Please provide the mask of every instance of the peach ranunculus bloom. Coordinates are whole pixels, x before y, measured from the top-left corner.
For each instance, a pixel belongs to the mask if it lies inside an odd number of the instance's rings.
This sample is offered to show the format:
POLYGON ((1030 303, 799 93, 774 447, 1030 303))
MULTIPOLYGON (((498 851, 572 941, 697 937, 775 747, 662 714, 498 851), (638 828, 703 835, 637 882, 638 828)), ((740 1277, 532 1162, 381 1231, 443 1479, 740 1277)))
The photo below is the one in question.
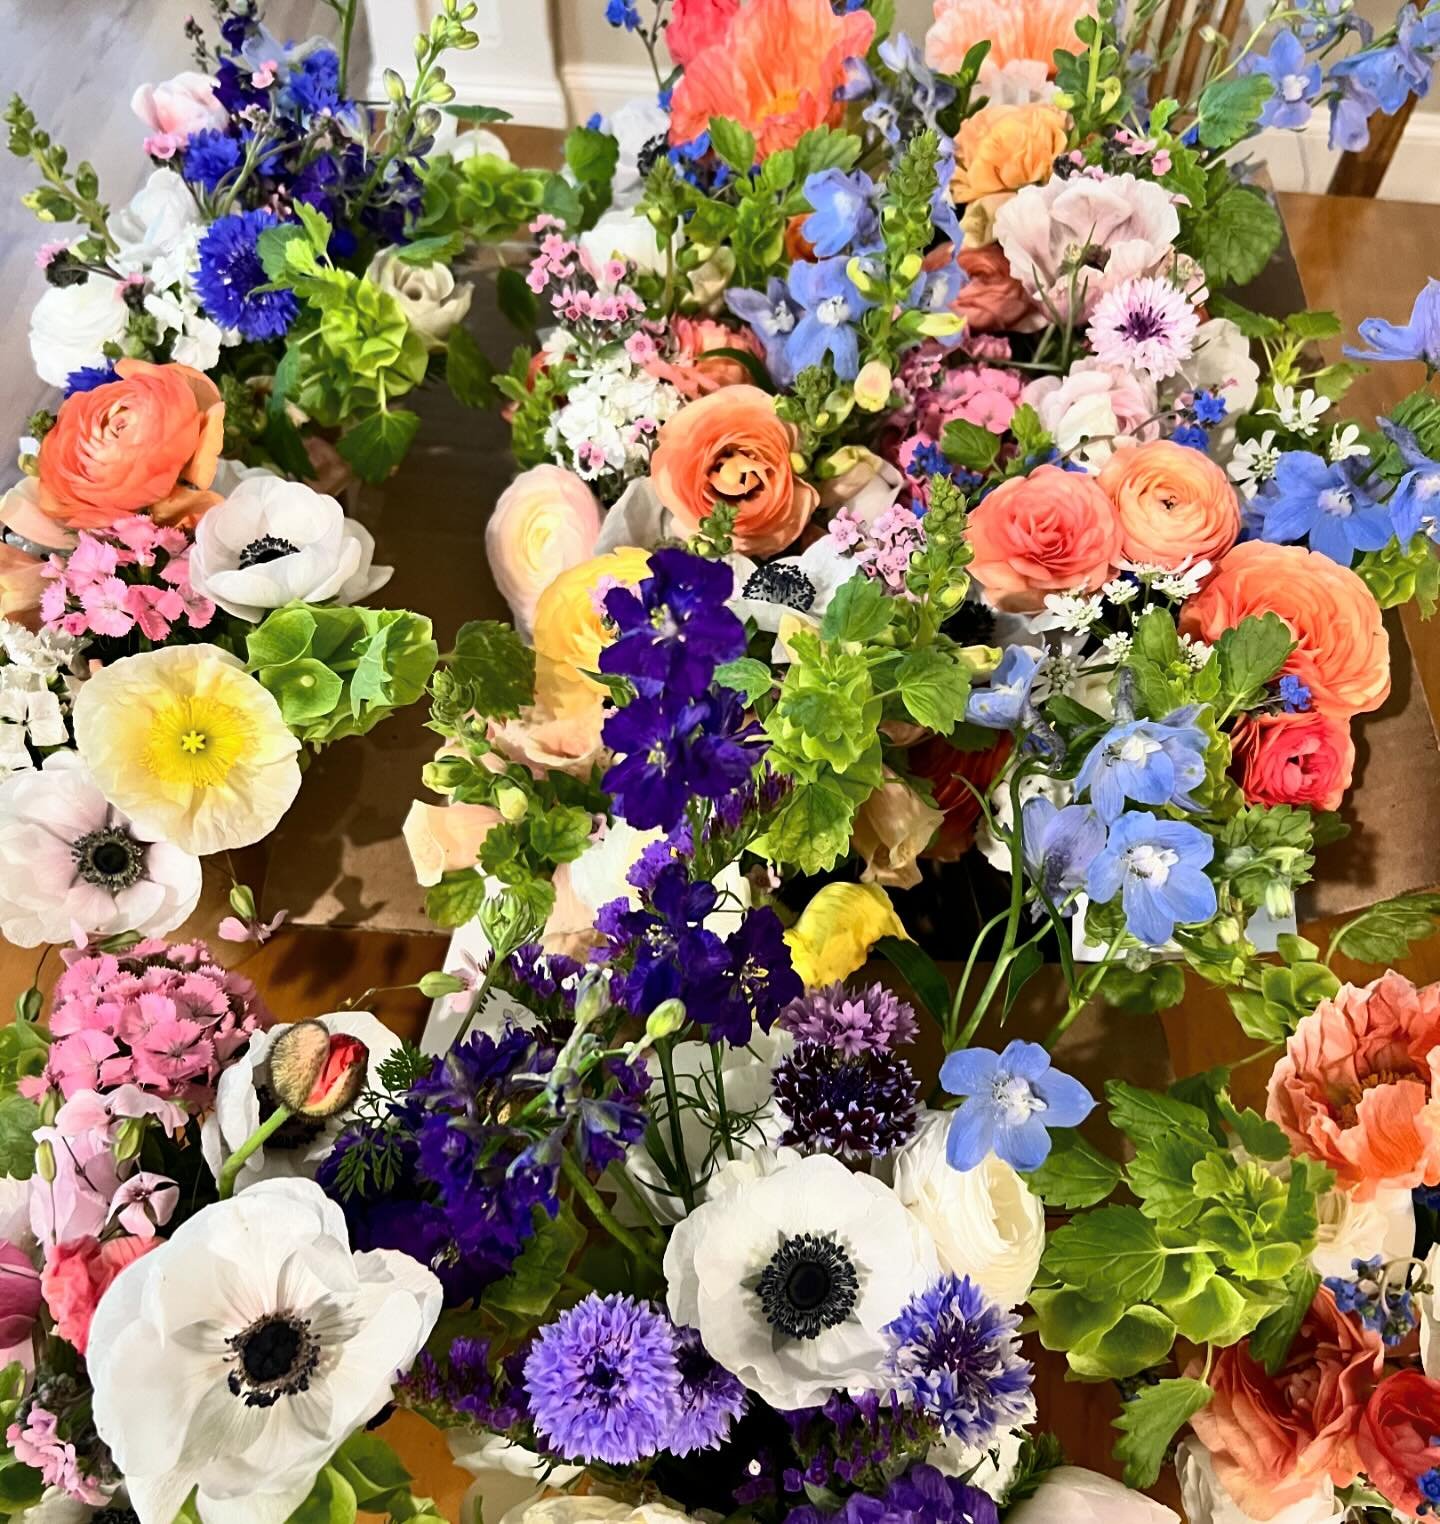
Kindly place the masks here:
POLYGON ((748 555, 774 555, 790 547, 810 519, 819 501, 817 489, 797 478, 790 459, 797 439, 795 428, 777 417, 772 397, 755 386, 728 386, 686 406, 662 425, 651 461, 651 481, 658 497, 686 533, 693 533, 718 503, 732 503, 738 510, 734 528, 734 548, 748 555))
POLYGON ((875 18, 863 9, 837 17, 829 0, 751 0, 740 8, 722 37, 692 57, 673 95, 671 140, 686 143, 706 132, 712 116, 733 118, 754 134, 760 158, 795 145, 806 132, 825 125, 838 125, 844 110, 835 93, 844 82, 846 60, 866 55, 874 36, 875 18))
POLYGON ((1266 1115, 1286 1132, 1295 1147, 1334 1169, 1339 1185, 1366 1201, 1380 1188, 1440 1185, 1440 983, 1421 988, 1399 973, 1389 971, 1365 987, 1346 985, 1300 1021, 1270 1076, 1266 1115))
POLYGON ((592 490, 575 473, 553 464, 540 464, 518 475, 502 493, 485 528, 487 560, 496 584, 509 605, 522 636, 529 637, 536 604, 545 587, 564 571, 592 557, 601 526, 601 508, 592 490))
POLYGON ((751 373, 741 361, 712 352, 723 349, 744 351, 763 361, 763 349, 750 328, 737 329, 712 319, 677 316, 669 324, 670 335, 675 347, 674 352, 647 362, 644 368, 648 373, 674 386, 685 398, 693 400, 725 387, 744 384, 750 381, 751 373))
POLYGON ((1115 450, 1099 475, 1099 484, 1115 504, 1121 525, 1123 555, 1129 561, 1172 568, 1202 560, 1217 562, 1237 542, 1242 521, 1237 495, 1225 472, 1202 452, 1167 440, 1160 440, 1115 450))
POLYGON ((705 49, 723 41, 740 6, 740 0, 675 0, 664 33, 665 42, 673 62, 683 69, 705 49))
POLYGON ((857 812, 852 834, 852 847, 865 861, 861 882, 909 889, 922 882, 918 859, 944 822, 944 813, 926 801, 907 782, 892 776, 869 795, 857 812))
MULTIPOLYGON (((1209 1453, 1217 1477, 1236 1504, 1254 1520, 1267 1520, 1312 1494, 1327 1476, 1339 1487, 1353 1482, 1360 1468, 1355 1439, 1368 1396, 1383 1368, 1384 1347, 1378 1334, 1338 1311, 1332 1292, 1321 1286, 1279 1372, 1271 1377, 1242 1342, 1220 1351, 1207 1378, 1215 1396, 1190 1422, 1209 1453)), ((1197 1359, 1185 1374, 1199 1377, 1204 1362, 1197 1359)))
POLYGON ((489 832, 502 819, 497 809, 485 805, 461 803, 439 805, 414 800, 403 824, 402 832, 419 885, 428 887, 438 884, 446 872, 475 867, 480 848, 489 832))
POLYGON ((33 631, 40 627, 40 599, 46 585, 45 570, 46 563, 5 542, 0 541, 0 618, 21 624, 33 631))
POLYGON ((934 0, 934 21, 925 38, 925 61, 942 73, 958 72, 971 46, 987 38, 992 44, 986 63, 999 69, 1016 60, 1039 60, 1050 74, 1054 74, 1053 55, 1057 50, 1078 53, 1084 47, 1074 30, 1080 17, 1097 15, 1094 0, 955 0, 934 0))
POLYGON ((971 512, 967 535, 975 557, 969 569, 993 607, 1012 612, 1040 611, 1046 595, 1098 588, 1109 579, 1121 554, 1121 527, 1113 504, 1092 477, 1044 464, 1027 476, 1002 483, 971 512))
POLYGON ((38 466, 41 508, 53 519, 74 529, 104 528, 130 513, 148 510, 158 522, 190 524, 221 498, 208 490, 214 479, 223 441, 224 404, 214 383, 191 367, 126 359, 116 365, 117 380, 69 397, 60 407, 55 425, 42 440, 38 466))
POLYGON ((91 1236, 74 1240, 49 1248, 41 1275, 41 1287, 58 1335, 71 1344, 82 1356, 86 1352, 91 1321, 100 1300, 122 1270, 149 1251, 160 1246, 161 1239, 123 1236, 101 1243, 91 1236))
POLYGON ((960 203, 1042 182, 1050 177, 1055 160, 1066 148, 1069 117, 1057 107, 1045 104, 989 104, 963 122, 956 137, 957 169, 951 185, 953 200, 960 203))
POLYGON ((1295 676, 1311 690, 1314 708, 1342 717, 1379 708, 1390 692, 1389 643, 1375 598, 1357 574, 1320 553, 1295 545, 1280 545, 1258 540, 1243 542, 1227 552, 1201 592, 1186 602, 1179 617, 1182 633, 1214 643, 1225 630, 1237 627, 1246 616, 1273 612, 1287 624, 1296 643, 1281 671, 1295 676))
POLYGON ((26 475, 0 497, 0 527, 42 549, 66 551, 72 550, 77 542, 77 535, 47 515, 40 505, 40 485, 37 477, 26 475))
POLYGON ((1247 714, 1241 717, 1232 734, 1233 755, 1240 768, 1240 784, 1248 802, 1269 806, 1287 804, 1322 810, 1338 810, 1352 781, 1356 753, 1348 719, 1312 711, 1247 714))

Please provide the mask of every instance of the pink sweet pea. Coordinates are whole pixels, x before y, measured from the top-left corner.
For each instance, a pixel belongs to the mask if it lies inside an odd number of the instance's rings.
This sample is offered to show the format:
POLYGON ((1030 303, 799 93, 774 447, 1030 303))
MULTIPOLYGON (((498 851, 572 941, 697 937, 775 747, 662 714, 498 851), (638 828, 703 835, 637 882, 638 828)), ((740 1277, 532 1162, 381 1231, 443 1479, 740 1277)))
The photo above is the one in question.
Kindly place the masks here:
POLYGON ((112 1201, 110 1219, 139 1239, 154 1238, 157 1227, 165 1225, 171 1218, 179 1200, 179 1187, 172 1179, 155 1173, 141 1171, 122 1182, 112 1201))

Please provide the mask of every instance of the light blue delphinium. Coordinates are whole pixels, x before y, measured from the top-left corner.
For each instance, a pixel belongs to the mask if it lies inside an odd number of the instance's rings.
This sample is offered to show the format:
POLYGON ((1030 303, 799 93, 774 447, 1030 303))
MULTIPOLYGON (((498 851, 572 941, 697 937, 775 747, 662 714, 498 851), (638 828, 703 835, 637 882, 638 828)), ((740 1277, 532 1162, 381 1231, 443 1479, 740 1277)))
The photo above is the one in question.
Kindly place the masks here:
POLYGON ((752 329, 764 348, 766 367, 778 386, 787 386, 794 380, 794 369, 786 356, 786 346, 796 326, 800 313, 799 308, 790 300, 784 282, 777 277, 771 277, 764 292, 742 288, 732 289, 726 293, 726 302, 731 312, 752 329))
POLYGON ((849 257, 842 255, 814 262, 798 262, 793 265, 788 280, 788 293, 804 312, 786 344, 786 358, 795 373, 821 363, 828 353, 840 380, 853 380, 859 371, 859 342, 856 320, 874 304, 862 295, 847 272, 849 257))
POLYGON ((1031 690, 1045 658, 1044 651, 1034 647, 1012 645, 1006 649, 986 686, 972 689, 967 700, 965 718, 970 723, 997 730, 1009 730, 1018 725, 1029 704, 1031 690))
POLYGON ((1116 726, 1092 748, 1076 778, 1076 794, 1087 792, 1103 819, 1109 823, 1119 817, 1127 801, 1153 805, 1167 804, 1187 809, 1199 808, 1190 793, 1205 780, 1208 737, 1192 723, 1199 709, 1191 706, 1173 712, 1162 721, 1138 720, 1116 726))
POLYGON ((1314 452, 1290 451, 1280 455, 1273 479, 1250 506, 1259 516, 1261 538, 1278 544, 1307 540, 1309 547, 1348 567, 1358 552, 1380 549, 1391 539, 1392 530, 1390 511, 1384 503, 1377 502, 1365 480, 1370 464, 1363 458, 1330 463, 1314 452))
POLYGON ((1276 35, 1267 56, 1250 55, 1241 66, 1242 71, 1265 76, 1272 82, 1273 92, 1264 105, 1259 121, 1259 126, 1295 130, 1305 127, 1313 112, 1313 106, 1322 86, 1322 71, 1318 62, 1309 61, 1301 41, 1292 31, 1286 30, 1276 35))
POLYGON ((1083 1084, 1052 1066, 1050 1053, 1041 1045, 1015 1039, 1001 1053, 973 1047, 949 1054, 941 1068, 940 1083, 947 1092, 965 1098, 953 1117, 947 1139, 947 1159, 951 1166, 962 1171, 974 1169, 991 1153, 1021 1172, 1037 1169, 1048 1156, 1051 1146, 1049 1128, 1078 1126, 1092 1111, 1096 1102, 1083 1084))
POLYGON ((1138 940, 1150 946, 1162 946, 1172 937, 1176 924, 1193 924, 1209 920, 1218 911, 1216 888, 1203 871, 1214 856, 1212 837, 1188 822, 1164 820, 1145 810, 1125 813, 1112 824, 1107 845, 1090 864, 1086 890, 1094 902, 1107 903, 1120 893, 1127 930, 1138 940))
POLYGON ((859 170, 847 173, 837 168, 831 168, 808 176, 803 186, 805 199, 814 210, 802 226, 803 234, 820 258, 830 258, 845 251, 874 247, 880 230, 876 201, 876 185, 869 175, 859 170))
POLYGON ((1366 350, 1346 345, 1345 354, 1352 358, 1375 361, 1423 361, 1431 371, 1440 369, 1440 280, 1431 277, 1415 299, 1408 323, 1398 324, 1376 317, 1364 319, 1358 325, 1359 334, 1370 347, 1366 350))
POLYGON ((1032 879, 1051 903, 1056 906, 1073 892, 1084 887, 1090 865, 1106 844, 1107 828, 1094 806, 1071 804, 1060 807, 1042 794, 1026 802, 1022 810, 1022 841, 1024 861, 1032 879))

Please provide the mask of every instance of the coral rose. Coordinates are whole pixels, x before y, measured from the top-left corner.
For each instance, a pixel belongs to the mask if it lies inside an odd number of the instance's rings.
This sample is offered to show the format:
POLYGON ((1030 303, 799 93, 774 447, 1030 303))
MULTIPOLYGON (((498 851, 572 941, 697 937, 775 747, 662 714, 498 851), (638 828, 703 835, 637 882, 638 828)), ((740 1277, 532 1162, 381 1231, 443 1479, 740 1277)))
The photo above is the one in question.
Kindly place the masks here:
POLYGON ((699 398, 723 387, 744 384, 750 379, 750 372, 741 361, 713 352, 724 349, 744 351, 763 361, 764 350, 750 329, 737 330, 712 319, 678 316, 670 321, 670 332, 678 350, 670 359, 658 358, 647 363, 644 368, 650 374, 673 385, 688 399, 699 398))
POLYGON ((675 64, 684 69, 702 51, 724 40, 734 17, 740 8, 740 0, 674 0, 672 11, 664 32, 666 45, 675 64))
POLYGON ((777 416, 772 398, 756 387, 743 385, 726 387, 683 408, 662 426, 651 461, 651 480, 658 497, 686 532, 694 533, 713 508, 722 503, 737 507, 733 546, 744 554, 765 556, 780 553, 795 541, 819 504, 816 489, 796 477, 790 458, 796 443, 795 429, 777 416))
POLYGON ((49 1248, 41 1275, 41 1288, 58 1334, 82 1355, 86 1353, 91 1320, 102 1297, 123 1269, 162 1242, 157 1236, 147 1239, 127 1236, 100 1242, 91 1237, 77 1239, 49 1248))
POLYGON ((1014 743, 1008 731, 1000 734, 992 745, 980 750, 963 750, 935 735, 917 745, 907 753, 906 762, 914 774, 931 782, 935 806, 944 814, 943 824, 923 855, 938 861, 955 861, 971 848, 981 816, 980 798, 986 794, 1001 771, 1014 743))
POLYGON ((104 528, 130 513, 146 510, 163 523, 192 523, 220 498, 208 490, 214 478, 223 440, 224 405, 213 382, 199 372, 179 364, 158 365, 128 358, 117 363, 117 380, 69 397, 61 406, 54 426, 43 438, 39 458, 40 507, 53 519, 73 529, 104 528))
POLYGON ((537 655, 537 699, 559 708, 565 698, 608 691, 581 674, 597 669, 600 652, 606 640, 602 597, 614 586, 636 584, 649 576, 649 552, 637 547, 624 547, 569 568, 549 583, 535 604, 533 642, 537 655))
POLYGON ((1233 755, 1240 768, 1241 787, 1251 804, 1271 805, 1288 804, 1323 810, 1338 809, 1352 781, 1355 751, 1348 720, 1316 712, 1244 715, 1232 734, 1233 755))
POLYGON ((1440 1107, 1435 1106, 1440 1057, 1440 984, 1418 988, 1407 978, 1391 970, 1363 988, 1347 984, 1298 1023, 1270 1077, 1266 1115, 1283 1129, 1296 1147, 1335 1170, 1338 1184, 1366 1201, 1382 1188, 1440 1184, 1440 1107))
POLYGON ((967 537, 975 555, 970 569, 992 606, 1014 613, 1041 610, 1046 594, 1098 588, 1110 577, 1121 554, 1121 528, 1113 503, 1092 478, 1045 464, 1023 478, 1012 479, 991 492, 970 515, 967 537))
POLYGON ((1408 1516, 1421 1514, 1426 1501, 1417 1484, 1417 1479, 1440 1464, 1440 1383, 1412 1369, 1397 1371, 1375 1389, 1367 1405, 1357 1437, 1358 1454, 1367 1479, 1395 1509, 1408 1516))
POLYGON ((542 464, 522 473, 503 491, 485 528, 487 559, 497 587, 507 600, 521 634, 529 637, 537 601, 545 588, 557 575, 592 557, 601 526, 601 508, 591 489, 573 472, 552 464, 542 464))
POLYGON ((1235 544, 1240 532, 1240 510, 1236 493, 1224 471, 1200 451, 1163 439, 1114 451, 1099 475, 1099 484, 1115 504, 1122 530, 1122 550, 1126 560, 1171 568, 1201 560, 1217 561, 1235 544))
POLYGON ((39 629, 41 596, 46 586, 45 569, 46 563, 7 543, 0 542, 0 620, 11 620, 33 630, 39 629))
MULTIPOLYGON (((1339 1312, 1331 1291, 1320 1288, 1279 1372, 1271 1377, 1243 1342, 1220 1351, 1207 1378, 1215 1396, 1190 1422, 1210 1455, 1216 1476, 1236 1503, 1253 1519, 1270 1520, 1287 1507, 1311 1495, 1326 1476, 1339 1487, 1353 1482, 1360 1468, 1355 1440, 1366 1400, 1383 1367, 1384 1348, 1379 1335, 1339 1312)), ((1204 1363, 1197 1361, 1186 1374, 1198 1378, 1204 1363)))
POLYGON ((957 169, 951 188, 954 201, 963 203, 1000 192, 1011 191, 1049 179, 1055 159, 1067 148, 1068 116, 1057 107, 1040 103, 987 105, 964 121, 957 136, 957 169))
POLYGON ((844 107, 836 93, 845 81, 845 60, 866 55, 875 34, 875 18, 864 9, 837 16, 828 0, 752 0, 740 8, 723 35, 692 57, 673 95, 671 137, 674 143, 689 142, 708 130, 712 115, 736 119, 755 136, 759 158, 794 146, 806 132, 825 125, 839 125, 844 107))
POLYGON ((1297 644, 1282 668, 1310 688, 1315 708, 1345 716, 1378 708, 1390 692, 1389 648, 1380 610, 1360 576, 1324 555, 1298 546, 1249 540, 1230 549, 1202 591, 1183 606, 1180 622, 1182 633, 1214 643, 1225 630, 1237 627, 1246 616, 1274 612, 1287 624, 1297 644))
POLYGON ((970 48, 987 39, 991 45, 986 64, 999 68, 1018 60, 1040 60, 1053 75, 1053 56, 1057 49, 1078 54, 1083 46, 1074 31, 1077 19, 1097 14, 1095 0, 1026 0, 1020 5, 1011 0, 934 0, 934 21, 925 38, 925 57, 930 66, 945 74, 959 71, 970 48))

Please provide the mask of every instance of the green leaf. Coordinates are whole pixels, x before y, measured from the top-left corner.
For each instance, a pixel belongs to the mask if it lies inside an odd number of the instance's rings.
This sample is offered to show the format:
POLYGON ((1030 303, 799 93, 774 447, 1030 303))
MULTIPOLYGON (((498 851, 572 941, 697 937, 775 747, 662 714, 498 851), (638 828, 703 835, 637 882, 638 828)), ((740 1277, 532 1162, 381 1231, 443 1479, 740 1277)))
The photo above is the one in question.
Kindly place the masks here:
POLYGON ((1196 1106, 1156 1092, 1142 1089, 1120 1081, 1110 1081, 1105 1085, 1112 1125, 1136 1142, 1175 1136, 1183 1137, 1208 1149, 1214 1142, 1205 1112, 1196 1106))
POLYGON ((797 782, 770 821, 764 833, 751 844, 750 850, 777 863, 793 865, 806 874, 830 870, 848 847, 854 815, 860 798, 865 797, 870 790, 846 791, 840 779, 829 772, 813 783, 797 782))
POLYGON ((302 246, 305 254, 309 256, 309 267, 314 268, 314 255, 308 235, 302 227, 295 223, 283 223, 264 229, 257 241, 257 253, 268 281, 287 284, 294 267, 290 264, 289 251, 292 244, 302 246))
POLYGON ((541 1321, 554 1302, 571 1261, 585 1242, 586 1232, 566 1202, 553 1220, 539 1207, 535 1208, 535 1231, 516 1260, 510 1275, 486 1288, 483 1300, 486 1308, 513 1314, 528 1323, 541 1321))
POLYGON ((1209 1402, 1213 1393, 1204 1382, 1183 1378, 1170 1378, 1153 1385, 1142 1386, 1135 1397, 1126 1402, 1115 1424, 1123 1436, 1116 1446, 1115 1454, 1125 1465, 1124 1481, 1132 1488, 1144 1489, 1153 1485, 1158 1478, 1167 1450, 1180 1428, 1209 1402))
POLYGON ((1284 233, 1276 210, 1260 191, 1235 184, 1210 203, 1187 230, 1188 236, 1182 240, 1204 268, 1211 283, 1218 286, 1245 285, 1262 272, 1284 233))
POLYGON ((609 186, 614 176, 619 157, 619 142, 612 134, 580 125, 566 135, 564 147, 565 163, 582 186, 609 186))
POLYGON ((715 681, 722 687, 740 692, 745 696, 747 704, 753 705, 761 698, 769 694, 775 685, 775 677, 769 665, 755 658, 744 657, 719 665, 715 673, 715 681))
POLYGON ((1215 317, 1223 317, 1235 324, 1244 337, 1254 340, 1279 339, 1283 334, 1285 325, 1274 317, 1254 312, 1223 295, 1214 295, 1209 303, 1210 310, 1215 317))
POLYGON ((266 672, 264 685, 278 701, 285 723, 293 729, 308 725, 334 711, 344 691, 344 684, 341 678, 322 663, 311 658, 302 658, 266 672))
POLYGON ((1127 1167, 1126 1174, 1131 1188, 1141 1200, 1141 1209, 1146 1216, 1161 1221, 1189 1220, 1198 1208, 1192 1171, 1215 1147, 1207 1131, 1203 1141, 1181 1133, 1160 1132, 1144 1139, 1127 1167))
POLYGON ((709 128, 712 148, 719 158, 737 175, 748 176, 756 157, 756 141, 753 134, 736 121, 725 117, 710 117, 709 128))
POLYGON ((889 627, 894 615, 894 604, 879 581, 862 575, 856 575, 844 582, 832 597, 822 621, 821 636, 826 641, 868 642, 889 627))
POLYGON ((943 736, 949 734, 964 717, 970 686, 970 668, 962 661, 932 646, 911 650, 902 657, 894 677, 902 701, 914 722, 943 736))
POLYGON ((1065 1128, 1051 1132, 1051 1152, 1039 1169, 1028 1173, 1023 1177, 1030 1190, 1039 1195, 1048 1207, 1075 1211, 1095 1205, 1109 1196, 1121 1179, 1121 1170, 1118 1164, 1097 1150, 1073 1129, 1065 1128))
POLYGON ((1373 906, 1349 922, 1336 933, 1331 944, 1331 958, 1338 953, 1360 962, 1377 964, 1398 962, 1408 955, 1412 944, 1430 938, 1440 927, 1440 893, 1414 893, 1400 896, 1373 906))
POLYGON ((35 1140, 34 1130, 42 1124, 37 1104, 15 1091, 0 1099, 0 1174, 16 1179, 28 1180, 34 1172, 35 1140))
POLYGON ((1082 1380, 1123 1380, 1163 1361, 1173 1346, 1177 1326, 1166 1314, 1153 1307, 1142 1304, 1127 1308, 1111 1328, 1091 1334, 1067 1351, 1067 1361, 1072 1372, 1082 1380))
POLYGON ((340 436, 337 445, 338 452, 365 482, 375 483, 383 482, 400 463, 414 439, 420 424, 418 414, 401 409, 374 413, 340 436))
POLYGON ((1198 105, 1198 134, 1200 143, 1208 148, 1221 150, 1229 148, 1251 133, 1273 92, 1273 84, 1265 74, 1254 73, 1245 75, 1234 74, 1214 81, 1202 91, 1198 105))
POLYGON ((546 862, 556 865, 572 861, 579 856, 588 844, 592 827, 592 816, 588 810, 575 806, 557 806, 545 811, 532 813, 526 820, 531 848, 546 862))
POLYGON ((1184 998, 1186 986, 1184 965, 1176 962, 1158 962, 1144 970, 1132 970, 1121 964, 1113 965, 1104 972, 1099 993, 1106 1003, 1119 1009, 1138 1014, 1151 1014, 1174 1007, 1184 998))
POLYGON ((471 105, 450 105, 443 108, 444 113, 460 121, 481 124, 509 122, 513 119, 512 114, 502 109, 487 106, 471 105))
POLYGON ((516 328, 528 336, 534 332, 538 319, 538 303, 535 295, 530 289, 523 274, 516 267, 506 267, 497 273, 496 282, 498 311, 516 328))
POLYGON ((496 621, 471 621, 462 626, 456 635, 455 650, 450 662, 451 671, 470 688, 471 706, 484 717, 504 719, 515 716, 534 699, 535 654, 512 627, 496 621))
POLYGON ((453 929, 467 924, 473 920, 487 897, 488 887, 486 878, 474 869, 463 869, 446 873, 439 883, 429 888, 426 898, 426 915, 440 929, 453 929))
POLYGON ((941 447, 946 458, 964 469, 981 473, 987 472, 998 457, 1001 441, 1000 437, 987 428, 964 419, 956 419, 947 424, 942 432, 941 447))
POLYGON ((1246 616, 1237 627, 1225 630, 1215 645, 1225 692, 1232 708, 1249 707, 1263 695, 1264 685, 1278 674, 1296 644, 1289 628, 1277 614, 1268 611, 1261 616, 1246 616))
POLYGON ((394 251, 395 258, 402 263, 415 266, 427 266, 440 262, 449 262, 465 248, 465 239, 462 233, 456 231, 447 234, 426 236, 396 247, 394 251))
POLYGON ((1092 1298, 1070 1287, 1033 1289, 1029 1301, 1036 1314, 1040 1341, 1044 1348, 1051 1351, 1067 1351, 1083 1341, 1114 1326, 1126 1310, 1122 1299, 1101 1294, 1092 1298))
POLYGON ((466 327, 457 327, 450 332, 446 353, 446 378, 452 394, 465 406, 480 409, 493 409, 499 404, 499 395, 493 381, 495 369, 466 327))
POLYGON ((269 613, 261 624, 247 635, 246 644, 248 665, 253 671, 265 667, 282 665, 307 657, 310 653, 317 626, 317 622, 310 608, 302 604, 284 606, 269 613))
POLYGON ((1292 314, 1285 319, 1284 325, 1295 337, 1308 341, 1319 341, 1340 337, 1344 331, 1344 325, 1336 313, 1328 311, 1310 311, 1306 310, 1292 314))
POLYGON ((1128 1302, 1143 1301, 1156 1289, 1164 1269, 1165 1256, 1154 1226, 1136 1207, 1111 1205, 1076 1218, 1053 1233, 1043 1255, 1046 1269, 1061 1281, 1094 1294, 1117 1296, 1128 1302))
POLYGON ((873 945, 872 953, 884 957, 894 965, 929 1014, 942 1026, 948 1021, 951 995, 948 981, 934 960, 915 942, 887 935, 873 945))
POLYGON ((1252 1109, 1237 1110, 1226 1091, 1221 1091, 1216 1098, 1218 1109, 1224 1121, 1236 1134, 1241 1144, 1252 1158, 1270 1161, 1278 1161, 1288 1158, 1291 1146, 1286 1135, 1278 1125, 1261 1116, 1252 1109))
POLYGON ((1195 1344, 1214 1343, 1223 1347, 1237 1342, 1264 1316, 1268 1304, 1258 1297, 1248 1296, 1227 1279, 1218 1274, 1208 1277, 1200 1288, 1183 1300, 1163 1303, 1164 1309, 1172 1319, 1181 1336, 1195 1344))
POLYGON ((1295 1267, 1287 1278, 1285 1287, 1286 1301, 1261 1321, 1250 1338, 1250 1352, 1272 1375, 1276 1374, 1284 1363, 1294 1339, 1313 1301, 1322 1279, 1306 1262, 1295 1267))

